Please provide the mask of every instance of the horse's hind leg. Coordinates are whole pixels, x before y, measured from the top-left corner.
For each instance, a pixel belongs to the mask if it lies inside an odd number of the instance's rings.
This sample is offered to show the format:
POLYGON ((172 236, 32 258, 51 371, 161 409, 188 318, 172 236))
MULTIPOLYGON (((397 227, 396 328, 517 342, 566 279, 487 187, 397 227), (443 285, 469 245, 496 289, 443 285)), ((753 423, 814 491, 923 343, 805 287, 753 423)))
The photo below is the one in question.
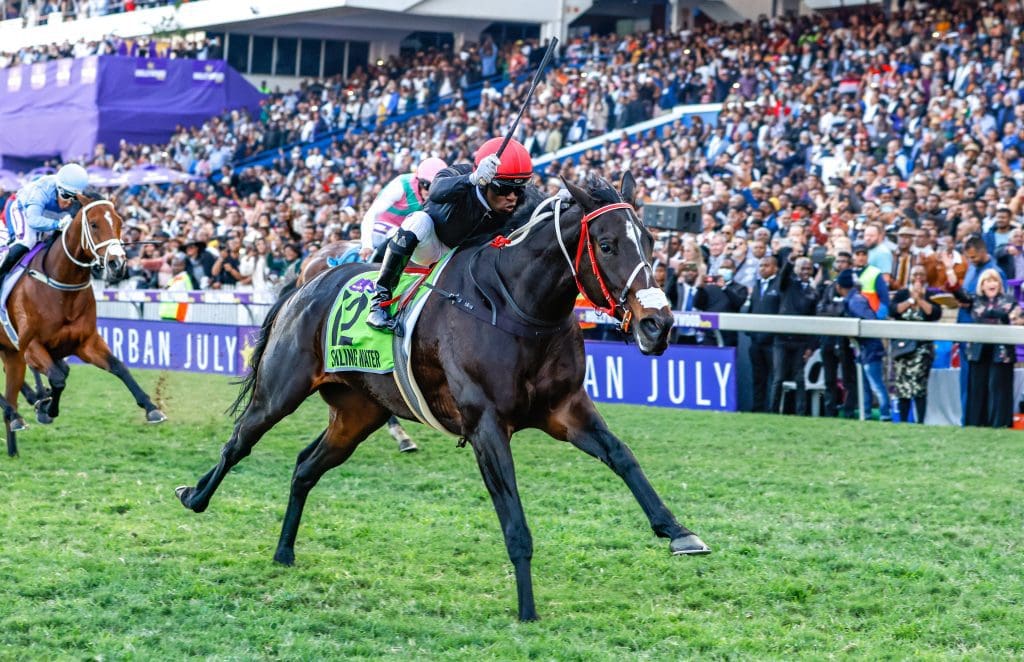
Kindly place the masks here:
POLYGON ((351 391, 346 391, 338 397, 331 397, 331 420, 326 430, 311 444, 299 454, 293 476, 289 500, 274 560, 279 563, 290 565, 294 562, 294 545, 304 506, 309 492, 326 472, 346 461, 358 445, 372 432, 381 426, 387 417, 387 412, 361 394, 351 391))
POLYGON ((252 398, 236 422, 231 438, 222 448, 220 460, 216 466, 200 478, 195 487, 180 486, 175 490, 183 505, 197 513, 205 510, 212 496, 230 468, 250 454, 252 448, 267 431, 292 412, 307 398, 311 391, 311 373, 296 365, 295 360, 271 362, 264 360, 260 367, 252 398), (278 374, 271 373, 271 366, 278 368, 278 374))
POLYGON ((648 518, 652 528, 659 537, 670 538, 670 549, 673 554, 703 554, 711 552, 708 546, 692 532, 680 525, 649 482, 628 446, 609 431, 590 399, 583 391, 579 391, 554 412, 544 429, 555 438, 567 440, 581 450, 605 463, 626 483, 648 518))
POLYGON ((408 434, 396 416, 391 415, 388 420, 387 426, 390 434, 397 442, 399 452, 414 452, 418 450, 418 447, 408 434))
POLYGON ((25 359, 19 352, 4 352, 3 357, 4 368, 6 376, 6 388, 3 403, 5 418, 10 424, 10 431, 15 432, 27 429, 25 422, 17 411, 17 400, 24 382, 26 366, 25 359))
POLYGON ((80 346, 77 353, 81 359, 115 375, 125 384, 135 399, 137 405, 146 411, 146 418, 149 423, 160 423, 166 420, 166 416, 152 401, 148 395, 135 380, 126 366, 110 352, 109 347, 98 333, 94 332, 80 346))
POLYGON ((29 405, 35 405, 37 401, 49 397, 42 382, 41 373, 33 368, 31 371, 33 375, 35 384, 35 390, 26 383, 22 385, 21 393, 29 405))

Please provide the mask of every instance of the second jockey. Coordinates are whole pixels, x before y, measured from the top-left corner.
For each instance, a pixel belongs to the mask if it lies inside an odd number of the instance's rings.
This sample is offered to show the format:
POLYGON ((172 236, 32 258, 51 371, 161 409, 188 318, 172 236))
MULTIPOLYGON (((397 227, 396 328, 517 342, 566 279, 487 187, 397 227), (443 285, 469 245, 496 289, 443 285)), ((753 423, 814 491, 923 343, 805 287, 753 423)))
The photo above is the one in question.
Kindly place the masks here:
POLYGON ((404 174, 391 181, 376 198, 362 220, 361 227, 361 245, 359 256, 364 261, 368 261, 395 233, 409 215, 423 209, 428 197, 431 184, 438 172, 447 167, 446 161, 436 157, 430 157, 421 162, 417 167, 415 173, 404 174))
POLYGON ((11 232, 7 254, 0 268, 0 283, 22 257, 32 249, 45 233, 53 231, 63 231, 70 223, 79 203, 78 197, 88 188, 88 174, 82 166, 72 163, 61 167, 56 174, 43 176, 23 186, 5 205, 5 216, 11 232))
POLYGON ((394 331, 396 322, 383 304, 391 300, 400 277, 410 260, 422 265, 432 265, 449 250, 475 236, 499 231, 508 224, 513 213, 524 200, 525 187, 533 177, 532 160, 524 146, 515 140, 510 140, 500 158, 496 155, 504 139, 494 138, 484 143, 475 154, 475 164, 457 164, 438 172, 430 187, 429 200, 424 210, 409 214, 389 242, 378 277, 367 323, 375 329, 394 331))

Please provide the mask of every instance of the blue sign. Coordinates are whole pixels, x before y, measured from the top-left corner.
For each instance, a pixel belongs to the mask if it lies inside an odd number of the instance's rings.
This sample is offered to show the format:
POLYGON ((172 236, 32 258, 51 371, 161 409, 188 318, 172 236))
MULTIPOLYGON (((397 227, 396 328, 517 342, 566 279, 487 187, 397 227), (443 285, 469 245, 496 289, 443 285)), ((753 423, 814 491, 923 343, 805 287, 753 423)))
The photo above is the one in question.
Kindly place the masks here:
POLYGON ((594 401, 692 409, 731 411, 737 411, 737 382, 735 348, 703 347, 671 345, 662 356, 645 356, 632 344, 587 341, 586 346, 586 374, 583 387, 594 401))

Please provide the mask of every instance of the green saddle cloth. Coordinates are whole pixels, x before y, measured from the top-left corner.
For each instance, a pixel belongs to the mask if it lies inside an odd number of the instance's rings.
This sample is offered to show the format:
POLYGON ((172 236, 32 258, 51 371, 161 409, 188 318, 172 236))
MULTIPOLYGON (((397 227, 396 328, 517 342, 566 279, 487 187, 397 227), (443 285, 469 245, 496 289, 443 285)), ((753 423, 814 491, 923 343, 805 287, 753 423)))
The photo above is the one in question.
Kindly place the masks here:
MULTIPOLYGON (((392 372, 395 366, 392 345, 393 335, 373 328, 366 323, 375 286, 376 271, 360 273, 346 281, 338 294, 332 307, 324 333, 324 350, 325 372, 356 371, 378 373, 392 372)), ((422 273, 403 273, 395 290, 395 302, 388 308, 392 314, 396 314, 400 304, 411 287, 422 277, 422 273)), ((429 288, 419 287, 406 306, 411 306, 429 293, 429 288)), ((440 265, 451 257, 451 251, 431 271, 425 282, 432 283, 440 272, 440 265)))

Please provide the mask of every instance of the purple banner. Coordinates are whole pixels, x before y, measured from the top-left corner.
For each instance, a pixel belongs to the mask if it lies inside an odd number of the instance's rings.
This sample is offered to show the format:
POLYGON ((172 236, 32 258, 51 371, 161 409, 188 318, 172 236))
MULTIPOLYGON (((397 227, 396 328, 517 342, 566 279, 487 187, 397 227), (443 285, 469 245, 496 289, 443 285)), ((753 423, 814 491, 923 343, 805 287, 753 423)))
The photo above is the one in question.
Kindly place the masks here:
POLYGON ((263 95, 223 61, 198 62, 179 59, 94 56, 11 67, 0 72, 0 158, 16 163, 18 159, 39 161, 59 155, 64 160, 75 160, 91 154, 98 141, 115 147, 122 138, 130 143, 165 143, 178 125, 195 126, 228 109, 247 108, 252 115, 258 113, 263 95))
POLYGON ((237 376, 245 373, 258 328, 203 324, 185 324, 173 322, 130 320, 100 318, 98 322, 98 330, 114 354, 130 368, 138 368, 196 372, 237 376))
POLYGON ((699 347, 673 345, 660 357, 642 355, 633 344, 589 341, 586 345, 587 354, 584 387, 589 396, 597 402, 621 403, 680 408, 728 411, 737 411, 737 384, 735 348, 699 347))
MULTIPOLYGON (((672 346, 660 357, 643 356, 633 344, 587 341, 586 346, 586 369, 584 388, 595 401, 665 407, 728 411, 737 411, 737 384, 735 348, 672 346)), ((259 332, 259 327, 130 320, 101 318, 98 322, 99 331, 113 353, 130 368, 182 371, 238 376, 246 373, 250 356, 259 332)))

